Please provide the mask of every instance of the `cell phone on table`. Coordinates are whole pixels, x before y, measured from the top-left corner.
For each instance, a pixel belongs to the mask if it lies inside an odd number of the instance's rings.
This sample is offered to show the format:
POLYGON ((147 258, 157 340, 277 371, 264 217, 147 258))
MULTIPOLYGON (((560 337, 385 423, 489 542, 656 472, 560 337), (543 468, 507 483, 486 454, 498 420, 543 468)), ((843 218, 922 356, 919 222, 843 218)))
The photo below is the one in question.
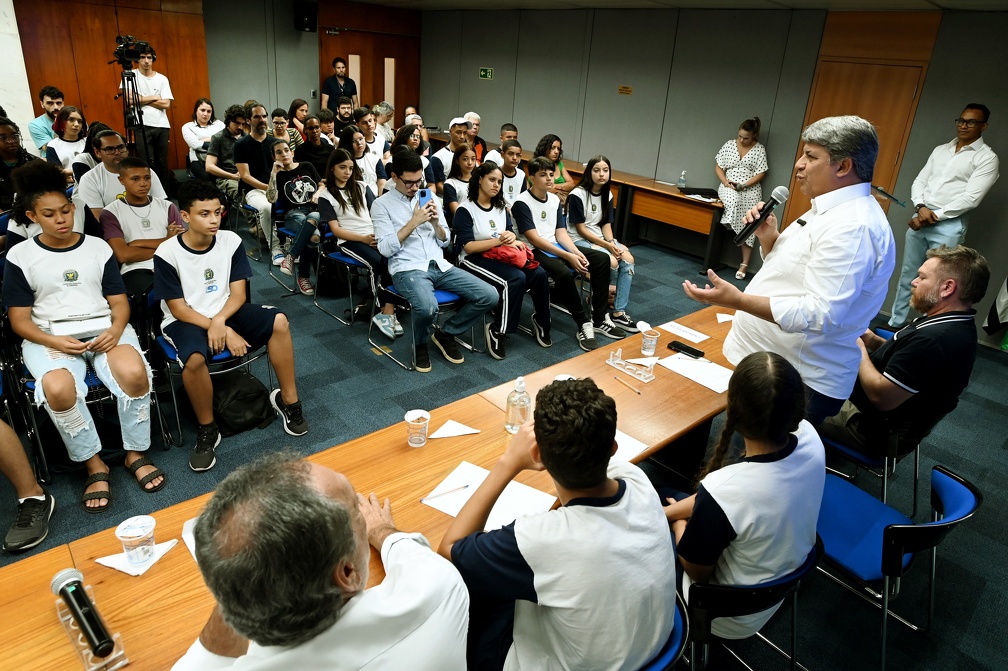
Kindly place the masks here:
POLYGON ((430 189, 424 188, 418 191, 418 204, 421 209, 425 207, 429 203, 434 199, 431 193, 430 189))
POLYGON ((668 344, 668 348, 677 352, 682 353, 694 359, 699 359, 704 356, 704 352, 685 344, 678 340, 674 340, 668 344))

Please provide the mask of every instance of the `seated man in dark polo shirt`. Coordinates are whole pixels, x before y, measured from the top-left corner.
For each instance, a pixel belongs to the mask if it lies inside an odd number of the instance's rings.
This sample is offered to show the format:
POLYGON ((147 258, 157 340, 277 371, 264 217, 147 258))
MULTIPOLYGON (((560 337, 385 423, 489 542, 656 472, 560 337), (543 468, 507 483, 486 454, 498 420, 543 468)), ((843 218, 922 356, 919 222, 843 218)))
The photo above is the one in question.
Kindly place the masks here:
POLYGON ((886 340, 868 331, 860 339, 862 358, 855 387, 837 416, 826 419, 818 429, 822 436, 880 457, 885 455, 890 430, 898 435, 898 455, 908 454, 926 437, 941 418, 957 406, 959 396, 968 384, 976 353, 977 336, 972 306, 984 297, 990 276, 988 264, 982 255, 970 248, 959 245, 951 248, 944 246, 930 250, 912 285, 911 306, 925 314, 886 340))
POLYGON ((321 121, 317 115, 309 115, 303 121, 304 134, 305 142, 297 147, 294 151, 294 160, 298 163, 310 163, 315 169, 318 174, 324 176, 329 157, 335 148, 332 144, 322 141, 321 121))

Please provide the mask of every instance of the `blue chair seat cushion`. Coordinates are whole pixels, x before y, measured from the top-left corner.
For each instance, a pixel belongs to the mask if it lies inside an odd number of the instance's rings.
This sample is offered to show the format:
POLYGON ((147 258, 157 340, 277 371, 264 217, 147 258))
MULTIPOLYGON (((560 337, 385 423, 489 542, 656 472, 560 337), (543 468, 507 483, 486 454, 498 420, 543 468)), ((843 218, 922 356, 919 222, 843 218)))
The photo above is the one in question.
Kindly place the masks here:
MULTIPOLYGON (((156 343, 166 360, 173 362, 177 362, 178 358, 178 353, 176 349, 167 338, 162 335, 156 338, 156 343)), ((230 351, 225 348, 222 352, 212 356, 210 363, 217 363, 226 361, 232 358, 230 351)))
MULTIPOLYGON (((102 389, 104 385, 89 365, 85 377, 85 383, 88 390, 91 391, 102 389)), ((25 376, 24 386, 27 391, 33 393, 35 392, 36 380, 27 376, 31 375, 25 367, 25 376)))
MULTIPOLYGON (((459 301, 461 297, 460 296, 449 291, 437 289, 435 291, 435 299, 439 305, 459 301)), ((386 288, 390 293, 396 296, 402 297, 402 295, 393 285, 386 288)))
POLYGON ((356 259, 345 254, 341 251, 334 251, 327 254, 328 258, 347 265, 361 268, 365 268, 366 266, 356 259))
MULTIPOLYGON (((912 524, 912 520, 844 479, 829 473, 826 477, 825 487, 816 530, 823 541, 825 556, 865 583, 877 582, 883 580, 882 565, 883 532, 886 526, 894 524, 912 524)), ((907 553, 902 561, 904 570, 909 564, 912 555, 907 553)))

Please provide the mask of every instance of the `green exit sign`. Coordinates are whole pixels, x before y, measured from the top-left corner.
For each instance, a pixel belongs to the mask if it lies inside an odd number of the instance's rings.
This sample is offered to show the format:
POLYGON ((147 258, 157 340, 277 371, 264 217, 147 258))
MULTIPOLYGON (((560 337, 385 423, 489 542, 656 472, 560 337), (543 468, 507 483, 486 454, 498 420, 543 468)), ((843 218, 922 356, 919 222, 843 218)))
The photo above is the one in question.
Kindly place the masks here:
POLYGON ((484 67, 479 69, 479 78, 485 80, 493 80, 493 68, 488 68, 484 67))

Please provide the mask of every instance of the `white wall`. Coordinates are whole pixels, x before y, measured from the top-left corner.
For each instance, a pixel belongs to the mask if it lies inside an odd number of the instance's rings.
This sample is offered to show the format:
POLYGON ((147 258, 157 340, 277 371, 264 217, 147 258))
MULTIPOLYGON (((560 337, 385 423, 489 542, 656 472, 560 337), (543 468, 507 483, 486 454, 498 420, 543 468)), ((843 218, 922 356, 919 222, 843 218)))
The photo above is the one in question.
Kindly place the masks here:
POLYGON ((28 123, 42 112, 35 101, 36 97, 29 89, 29 84, 12 0, 0 0, 0 61, 3 65, 0 81, 0 105, 4 108, 8 115, 21 129, 23 146, 33 153, 39 154, 29 135, 28 123))

